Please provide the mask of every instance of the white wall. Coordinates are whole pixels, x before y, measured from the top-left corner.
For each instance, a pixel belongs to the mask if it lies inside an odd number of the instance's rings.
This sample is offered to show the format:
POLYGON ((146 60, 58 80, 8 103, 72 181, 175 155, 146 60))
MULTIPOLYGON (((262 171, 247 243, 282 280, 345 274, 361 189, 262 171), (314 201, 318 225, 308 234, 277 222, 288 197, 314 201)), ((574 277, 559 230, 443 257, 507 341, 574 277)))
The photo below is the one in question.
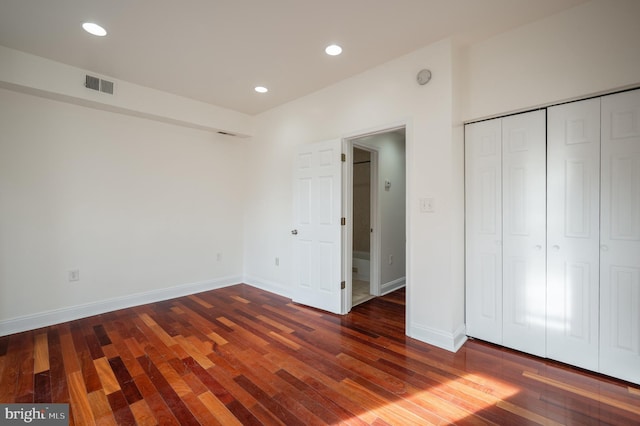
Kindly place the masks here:
POLYGON ((225 138, 213 133, 95 109, 0 89, 0 290, 0 335, 78 316, 239 282, 242 274, 242 228, 244 171, 239 167, 243 154, 242 140, 225 138), (80 282, 67 282, 70 269, 80 269, 80 282))
POLYGON ((476 119, 587 96, 640 84, 640 0, 596 0, 500 35, 470 47, 465 53, 465 80, 463 84, 466 93, 462 110, 464 120, 476 119))
POLYGON ((463 186, 453 184, 453 176, 462 175, 462 158, 453 158, 452 102, 452 45, 450 41, 442 41, 256 117, 255 136, 248 144, 247 169, 252 171, 245 218, 245 272, 247 282, 285 295, 290 294, 292 282, 291 252, 292 200, 292 160, 295 146, 321 140, 353 136, 402 124, 407 124, 406 146, 407 152, 407 220, 408 334, 451 349, 462 343, 464 331, 463 322, 464 300, 459 298, 463 291, 461 275, 454 281, 453 258, 463 258, 462 221, 450 212, 455 199, 462 197, 463 186), (419 213, 418 199, 424 197, 436 198, 436 213, 419 213), (416 72, 424 67, 432 69, 433 79, 427 86, 419 86, 415 81, 416 72), (273 259, 280 256, 280 266, 275 266, 273 259))

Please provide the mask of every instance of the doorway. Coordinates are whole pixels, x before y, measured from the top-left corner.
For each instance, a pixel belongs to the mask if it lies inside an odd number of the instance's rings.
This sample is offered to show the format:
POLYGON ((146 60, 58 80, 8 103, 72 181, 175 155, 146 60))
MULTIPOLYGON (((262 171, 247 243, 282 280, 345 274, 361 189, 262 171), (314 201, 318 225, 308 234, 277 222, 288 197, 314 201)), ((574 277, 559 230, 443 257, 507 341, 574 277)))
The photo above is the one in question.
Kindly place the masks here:
POLYGON ((352 186, 353 206, 352 210, 353 214, 352 286, 352 307, 372 299, 375 292, 372 288, 371 277, 371 243, 373 230, 372 219, 375 204, 371 203, 375 195, 372 190, 372 182, 377 181, 377 159, 376 152, 354 143, 353 150, 353 175, 352 186))
POLYGON ((406 285, 406 134, 404 126, 358 137, 347 140, 347 148, 351 155, 347 175, 350 182, 346 201, 351 214, 351 227, 347 231, 348 248, 346 251, 350 274, 347 288, 348 304, 349 308, 365 302, 375 297, 389 293, 406 285))

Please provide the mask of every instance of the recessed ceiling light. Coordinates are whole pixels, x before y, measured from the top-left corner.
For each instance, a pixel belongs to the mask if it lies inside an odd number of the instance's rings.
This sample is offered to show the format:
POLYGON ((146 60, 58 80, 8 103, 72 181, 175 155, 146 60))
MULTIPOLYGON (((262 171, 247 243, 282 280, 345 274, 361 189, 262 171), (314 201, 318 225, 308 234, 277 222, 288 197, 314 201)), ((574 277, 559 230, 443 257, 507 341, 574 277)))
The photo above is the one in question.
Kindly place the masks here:
POLYGON ((89 22, 87 22, 82 24, 83 29, 89 33, 93 35, 102 37, 107 35, 107 31, 104 28, 97 24, 89 22))
POLYGON ((266 87, 260 86, 256 86, 254 90, 259 93, 264 93, 268 92, 268 89, 266 87))
POLYGON ((335 56, 339 55, 342 53, 342 49, 339 45, 333 44, 326 47, 325 51, 328 55, 335 56))

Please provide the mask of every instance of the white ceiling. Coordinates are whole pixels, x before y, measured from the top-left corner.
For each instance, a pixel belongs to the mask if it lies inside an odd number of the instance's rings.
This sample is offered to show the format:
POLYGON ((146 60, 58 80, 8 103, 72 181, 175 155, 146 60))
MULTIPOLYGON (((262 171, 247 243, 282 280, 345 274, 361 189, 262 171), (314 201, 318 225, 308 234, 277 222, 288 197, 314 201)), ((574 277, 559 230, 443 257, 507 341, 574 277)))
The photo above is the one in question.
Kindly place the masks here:
POLYGON ((575 6, 586 0, 0 0, 0 45, 41 56, 107 76, 195 99, 249 114, 256 114, 307 94, 446 37, 453 36, 465 42, 473 42, 575 6), (81 23, 91 20, 105 27, 110 34, 102 38, 91 36, 82 30, 81 23), (339 43, 345 50, 340 57, 328 57, 323 50, 330 43, 339 43), (266 94, 257 94, 252 88, 262 84, 271 90, 266 94))

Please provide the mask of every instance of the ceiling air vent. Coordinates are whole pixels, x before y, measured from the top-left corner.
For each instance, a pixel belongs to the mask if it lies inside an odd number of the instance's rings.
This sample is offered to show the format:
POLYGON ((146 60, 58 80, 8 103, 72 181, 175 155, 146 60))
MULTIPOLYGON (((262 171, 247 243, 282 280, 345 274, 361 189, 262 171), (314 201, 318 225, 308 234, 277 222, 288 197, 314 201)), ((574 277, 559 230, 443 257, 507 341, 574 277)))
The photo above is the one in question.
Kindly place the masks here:
POLYGON ((99 89, 100 84, 100 80, 99 78, 88 75, 86 75, 85 83, 85 87, 94 90, 98 91, 99 89))
POLYGON ((85 87, 94 90, 109 94, 114 94, 114 83, 110 81, 104 80, 94 76, 86 75, 85 82, 85 87))
POLYGON ((113 94, 114 87, 114 83, 110 81, 105 80, 101 80, 100 83, 100 88, 101 92, 107 93, 109 94, 113 94))

